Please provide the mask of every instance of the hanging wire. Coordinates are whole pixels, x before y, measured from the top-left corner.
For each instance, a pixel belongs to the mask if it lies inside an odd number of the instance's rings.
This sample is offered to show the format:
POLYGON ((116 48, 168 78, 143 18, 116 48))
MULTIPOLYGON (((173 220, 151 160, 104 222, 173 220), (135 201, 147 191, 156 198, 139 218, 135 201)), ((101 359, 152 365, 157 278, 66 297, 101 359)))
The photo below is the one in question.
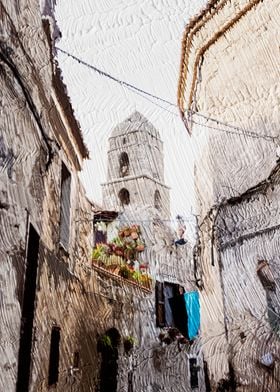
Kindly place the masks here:
MULTIPOLYGON (((220 132, 224 132, 230 134, 235 134, 241 136, 245 136, 258 139, 262 139, 275 142, 279 139, 279 136, 261 135, 255 132, 250 131, 239 127, 219 120, 205 115, 197 111, 189 110, 184 111, 190 116, 189 122, 206 128, 216 130, 220 132), (195 115, 205 120, 214 122, 228 128, 221 128, 208 125, 197 122, 190 117, 193 115, 195 115)), ((100 69, 93 65, 88 63, 72 54, 58 47, 56 49, 60 52, 76 61, 81 64, 91 69, 96 72, 100 75, 105 77, 117 83, 135 93, 139 95, 161 109, 176 117, 181 117, 178 113, 173 112, 148 98, 148 97, 153 98, 161 102, 177 108, 177 105, 167 100, 146 91, 125 81, 121 80, 114 76, 100 69)))

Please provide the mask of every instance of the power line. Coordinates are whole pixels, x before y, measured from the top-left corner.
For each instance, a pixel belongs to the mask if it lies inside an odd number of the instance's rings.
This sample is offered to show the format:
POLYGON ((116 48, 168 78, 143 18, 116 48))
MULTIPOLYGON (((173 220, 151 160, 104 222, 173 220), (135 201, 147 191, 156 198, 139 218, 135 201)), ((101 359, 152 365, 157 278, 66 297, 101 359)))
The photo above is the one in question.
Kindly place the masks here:
MULTIPOLYGON (((267 140, 271 140, 274 142, 280 138, 277 136, 263 135, 259 135, 258 133, 247 130, 221 121, 205 115, 197 111, 187 109, 185 112, 190 116, 188 120, 192 123, 206 128, 211 129, 230 134, 235 134, 241 136, 267 140), (220 128, 197 122, 191 118, 192 115, 195 115, 204 119, 204 120, 211 121, 226 127, 230 129, 220 128)), ((140 88, 129 83, 119 79, 112 75, 90 64, 70 53, 58 47, 57 46, 57 50, 78 62, 79 63, 91 69, 96 72, 100 75, 106 77, 122 86, 127 88, 158 107, 167 112, 179 118, 179 114, 173 112, 151 100, 147 98, 150 97, 169 105, 177 108, 177 105, 158 96, 152 94, 140 88)))
POLYGON ((141 93, 161 101, 170 105, 173 106, 177 107, 178 106, 164 99, 154 95, 129 83, 119 79, 100 69, 86 62, 62 49, 57 47, 57 50, 72 58, 82 64, 88 67, 96 72, 102 76, 106 77, 123 86, 125 86, 141 93))

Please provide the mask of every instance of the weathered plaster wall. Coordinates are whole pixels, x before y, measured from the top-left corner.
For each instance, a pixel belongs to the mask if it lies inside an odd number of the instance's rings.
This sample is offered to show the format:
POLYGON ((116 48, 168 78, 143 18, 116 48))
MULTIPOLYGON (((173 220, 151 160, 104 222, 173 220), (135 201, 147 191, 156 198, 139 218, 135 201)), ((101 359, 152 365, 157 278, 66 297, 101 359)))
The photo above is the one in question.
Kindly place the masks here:
MULTIPOLYGON (((155 327, 155 292, 148 293, 95 271, 90 264, 92 240, 92 206, 86 199, 78 178, 78 171, 84 155, 79 146, 78 139, 53 88, 53 67, 49 37, 45 33, 41 19, 39 4, 31 0, 23 3, 0 2, 3 27, 1 34, 1 113, 0 182, 1 188, 0 211, 1 227, 0 248, 2 264, 0 268, 1 286, 1 308, 0 390, 15 391, 20 333, 28 227, 31 222, 40 236, 38 274, 33 331, 30 391, 47 391, 51 330, 54 325, 60 327, 60 347, 59 382, 51 389, 59 391, 69 390, 86 392, 98 390, 101 357, 97 350, 98 337, 112 327, 117 328, 122 336, 134 335, 138 342, 131 360, 123 355, 120 347, 118 391, 128 390, 127 371, 133 370, 134 389, 138 392, 151 391, 183 392, 190 391, 189 356, 195 356, 201 368, 199 372, 199 390, 204 391, 203 359, 200 350, 199 341, 179 352, 175 344, 163 348, 157 339, 158 331, 155 327), (70 245, 67 251, 59 245, 60 218, 61 171, 62 161, 71 173, 71 198, 70 245), (78 370, 73 370, 74 352, 80 353, 80 362, 78 370)), ((183 284, 188 291, 194 287, 192 252, 186 245, 176 250, 170 230, 161 223, 153 223, 150 217, 151 226, 143 229, 150 247, 145 255, 149 259, 154 277, 183 284)))
MULTIPOLYGON (((276 161, 276 149, 279 144, 279 119, 278 102, 280 94, 279 85, 279 49, 277 45, 277 37, 280 33, 278 21, 280 13, 279 2, 275 0, 270 2, 260 2, 243 16, 215 41, 203 55, 203 63, 199 68, 200 77, 196 81, 193 100, 194 110, 200 112, 192 118, 202 126, 194 125, 192 132, 195 140, 197 127, 208 139, 208 151, 202 150, 202 155, 197 156, 196 173, 197 188, 204 190, 200 194, 200 202, 203 215, 208 211, 211 206, 225 198, 241 193, 268 176, 276 161), (216 119, 219 123, 201 118, 200 114, 216 119), (212 178, 209 196, 206 176, 212 178)), ((199 34, 215 36, 214 32, 220 30, 225 24, 230 22, 238 12, 242 2, 233 3, 229 1, 223 12, 228 14, 222 18, 218 15, 205 25, 199 34), (214 23, 218 24, 215 29, 214 23)), ((201 144, 198 139, 193 143, 201 144)))
POLYGON ((20 336, 27 239, 29 222, 33 225, 40 236, 39 259, 35 316, 33 327, 32 366, 31 390, 37 391, 42 380, 46 380, 49 356, 51 327, 56 323, 67 325, 69 343, 63 334, 61 347, 62 366, 66 366, 72 347, 70 337, 77 326, 79 318, 66 315, 69 303, 76 303, 79 311, 80 297, 79 286, 73 274, 77 261, 83 261, 90 256, 89 228, 81 223, 86 216, 85 211, 91 213, 91 206, 85 199, 83 189, 79 183, 77 170, 83 157, 76 144, 75 129, 69 126, 63 112, 64 108, 59 108, 54 104, 55 93, 53 87, 53 67, 49 39, 44 30, 39 7, 37 1, 20 2, 0 2, 2 28, 0 45, 1 87, 1 144, 0 198, 1 233, 0 242, 1 261, 1 317, 0 390, 14 391, 17 377, 17 365, 20 336), (62 160, 71 172, 71 215, 70 234, 71 244, 67 252, 63 251, 59 244, 61 166, 62 160), (74 286, 78 293, 74 296, 71 290, 74 286))
POLYGON ((266 315, 268 308, 265 294, 256 273, 257 263, 260 258, 269 259, 276 267, 278 258, 275 251, 278 241, 278 229, 273 229, 279 214, 277 203, 278 190, 269 191, 263 196, 261 187, 256 192, 256 197, 251 190, 247 196, 246 191, 267 179, 276 164, 276 150, 279 145, 279 50, 276 37, 280 35, 279 22, 280 5, 278 0, 268 2, 256 1, 218 1, 212 0, 206 9, 186 30, 183 45, 182 70, 179 89, 179 102, 181 110, 185 112, 185 122, 192 134, 193 145, 196 150, 196 165, 195 172, 199 220, 198 268, 203 286, 201 290, 202 308, 202 336, 203 352, 209 363, 214 389, 222 378, 230 378, 229 367, 233 365, 238 391, 278 390, 278 362, 273 373, 256 363, 264 353, 278 351, 278 339, 269 328, 266 315))
POLYGON ((233 362, 240 391, 260 391, 266 389, 273 391, 279 390, 279 351, 280 347, 279 332, 279 204, 279 167, 267 184, 241 200, 236 200, 222 208, 216 222, 217 230, 217 245, 220 250, 220 263, 222 270, 226 319, 230 346, 229 355, 233 362), (267 291, 271 301, 268 302, 267 294, 257 274, 258 262, 262 260, 267 260, 276 289, 267 291), (261 358, 270 353, 275 359, 273 372, 260 364, 261 358), (275 324, 272 325, 270 316, 272 312, 275 324))

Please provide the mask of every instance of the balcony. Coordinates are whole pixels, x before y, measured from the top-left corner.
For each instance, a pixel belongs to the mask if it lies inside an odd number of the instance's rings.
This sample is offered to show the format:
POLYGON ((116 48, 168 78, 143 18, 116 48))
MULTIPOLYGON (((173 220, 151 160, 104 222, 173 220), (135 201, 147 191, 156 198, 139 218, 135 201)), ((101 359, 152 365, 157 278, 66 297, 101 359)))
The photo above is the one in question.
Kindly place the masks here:
POLYGON ((107 276, 118 280, 130 285, 139 287, 145 291, 150 292, 152 285, 152 279, 148 272, 148 264, 142 260, 142 253, 145 249, 145 245, 141 235, 141 231, 139 225, 133 225, 120 228, 117 236, 107 243, 98 243, 93 250, 92 257, 92 267, 99 272, 107 276))

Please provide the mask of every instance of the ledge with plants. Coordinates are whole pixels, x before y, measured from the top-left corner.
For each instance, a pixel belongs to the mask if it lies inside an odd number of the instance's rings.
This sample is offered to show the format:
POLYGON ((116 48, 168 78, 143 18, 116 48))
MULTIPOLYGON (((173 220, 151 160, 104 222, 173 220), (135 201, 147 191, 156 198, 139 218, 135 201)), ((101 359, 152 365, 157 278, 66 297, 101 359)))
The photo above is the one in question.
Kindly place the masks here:
POLYGON ((101 269, 109 272, 114 275, 141 286, 147 289, 151 289, 152 280, 147 271, 148 267, 146 263, 141 260, 141 254, 145 248, 144 242, 141 237, 141 231, 139 225, 134 225, 130 226, 126 226, 119 229, 118 234, 111 242, 104 244, 105 243, 97 244, 93 251, 92 256, 93 264, 101 269))

